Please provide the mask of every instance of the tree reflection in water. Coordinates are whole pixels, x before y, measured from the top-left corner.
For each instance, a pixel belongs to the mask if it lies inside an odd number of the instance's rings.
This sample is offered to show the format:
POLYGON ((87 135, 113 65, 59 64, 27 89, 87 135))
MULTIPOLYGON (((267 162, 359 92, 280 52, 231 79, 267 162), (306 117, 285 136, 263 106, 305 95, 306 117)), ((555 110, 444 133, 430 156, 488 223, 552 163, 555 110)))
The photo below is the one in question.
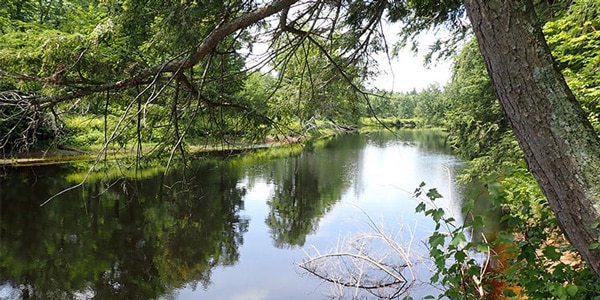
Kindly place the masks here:
MULTIPOLYGON (((318 235, 319 224, 349 191, 367 201, 374 197, 372 206, 388 196, 388 192, 367 194, 366 181, 375 180, 397 183, 400 178, 380 178, 364 172, 368 164, 384 163, 386 168, 402 169, 404 159, 401 153, 412 155, 414 149, 436 144, 423 154, 445 151, 443 135, 399 132, 412 136, 398 138, 388 134, 348 135, 317 141, 294 153, 262 152, 233 159, 205 160, 197 162, 183 175, 176 167, 166 176, 161 168, 135 171, 133 175, 125 175, 112 168, 95 174, 82 186, 63 194, 41 207, 40 203, 82 179, 68 167, 51 166, 13 170, 0 183, 0 293, 17 291, 24 298, 63 299, 68 298, 133 299, 177 298, 179 290, 187 292, 198 285, 208 291, 198 291, 218 298, 223 295, 222 286, 234 286, 243 291, 260 279, 268 292, 280 287, 281 278, 298 278, 297 269, 291 270, 291 275, 278 266, 294 260, 290 254, 306 244, 308 234, 318 235), (273 189, 257 200, 260 214, 244 217, 246 194, 258 182, 266 183, 273 189), (246 264, 240 273, 240 251, 247 233, 253 234, 253 247, 243 261, 257 261, 262 272, 269 273, 269 278, 244 278, 256 271, 256 263, 246 264), (380 153, 384 148, 393 150, 395 166, 383 156, 368 160, 370 153, 380 153), (235 264, 234 272, 240 282, 231 282, 230 278, 218 278, 225 268, 235 264), (261 236, 249 231, 250 217, 261 226, 261 236), (264 258, 265 253, 282 256, 264 258), (284 251, 272 251, 270 242, 277 248, 284 251)), ((277 298, 306 297, 301 291, 311 288, 298 281, 297 289, 280 289, 273 293, 277 298)), ((434 156, 429 155, 423 168, 426 176, 440 174, 428 165, 434 156)), ((330 230, 340 230, 335 225, 330 230)))
POLYGON ((45 167, 11 172, 9 186, 3 181, 1 189, 0 283, 6 288, 19 287, 22 298, 59 299, 93 296, 99 299, 154 299, 188 283, 199 283, 205 287, 209 285, 211 273, 215 266, 234 264, 239 258, 238 248, 243 242, 243 235, 247 230, 249 220, 240 217, 245 189, 237 186, 239 171, 214 164, 204 164, 194 169, 191 180, 180 181, 182 174, 175 172, 164 178, 157 177, 133 180, 125 179, 107 179, 90 182, 75 190, 58 197, 43 207, 38 206, 41 202, 71 184, 62 177, 55 176, 57 172, 65 172, 57 167, 45 167))

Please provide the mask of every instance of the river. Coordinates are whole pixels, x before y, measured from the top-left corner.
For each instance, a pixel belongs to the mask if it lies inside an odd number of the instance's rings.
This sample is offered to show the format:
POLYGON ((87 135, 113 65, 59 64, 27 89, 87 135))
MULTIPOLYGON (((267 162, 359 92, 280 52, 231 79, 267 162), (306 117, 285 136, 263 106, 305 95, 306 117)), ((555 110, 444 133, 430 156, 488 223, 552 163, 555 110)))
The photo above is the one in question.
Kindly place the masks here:
MULTIPOLYGON (((81 181, 85 175, 81 165, 62 165, 8 170, 8 176, 0 179, 0 299, 170 299, 326 299, 330 295, 351 298, 355 290, 342 291, 299 268, 298 264, 318 253, 346 251, 350 241, 365 241, 354 237, 373 233, 372 224, 383 230, 409 252, 416 283, 405 293, 416 298, 439 292, 427 283, 430 276, 426 251, 422 242, 432 230, 432 221, 414 211, 421 200, 413 198, 412 193, 422 181, 429 188, 435 187, 444 197, 437 204, 459 216, 462 191, 454 185, 454 176, 463 166, 444 144, 444 136, 437 131, 401 130, 394 133, 345 134, 312 144, 299 151, 275 155, 269 154, 280 150, 264 151, 227 159, 200 159, 184 172, 176 167, 164 176, 160 166, 135 173, 125 165, 92 173, 83 185, 61 194, 42 206, 44 201, 81 181)), ((359 246, 374 253, 387 251, 379 242, 359 246)))

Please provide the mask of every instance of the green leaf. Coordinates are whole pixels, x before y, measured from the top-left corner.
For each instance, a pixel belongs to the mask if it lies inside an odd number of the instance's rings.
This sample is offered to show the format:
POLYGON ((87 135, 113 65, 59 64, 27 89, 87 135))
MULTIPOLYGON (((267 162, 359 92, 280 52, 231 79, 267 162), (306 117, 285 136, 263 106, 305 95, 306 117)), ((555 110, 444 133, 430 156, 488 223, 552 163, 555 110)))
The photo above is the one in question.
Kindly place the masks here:
POLYGON ((416 211, 417 213, 422 212, 424 212, 426 208, 426 207, 425 203, 421 202, 421 204, 420 202, 416 208, 416 211))
POLYGON ((600 243, 596 242, 592 243, 588 246, 588 249, 594 250, 595 249, 599 249, 600 247, 600 243))
POLYGON ((466 240, 465 236, 463 232, 459 232, 452 238, 451 243, 451 245, 455 246, 455 247, 459 245, 461 243, 466 241, 466 240))
POLYGON ((475 215, 472 221, 471 226, 475 229, 479 229, 483 228, 485 223, 484 221, 484 217, 480 215, 475 215))
POLYGON ((429 243, 432 248, 436 248, 438 246, 443 245, 445 241, 445 237, 443 234, 435 232, 429 238, 429 243))
POLYGON ((560 259, 561 255, 557 250, 556 252, 556 247, 552 246, 546 246, 543 250, 543 252, 544 256, 551 260, 556 260, 560 259))
POLYGON ((420 184, 415 190, 413 194, 413 197, 418 198, 422 193, 422 189, 425 185, 424 181, 423 183, 422 181, 420 184))
POLYGON ((437 190, 438 189, 433 188, 429 190, 426 195, 432 201, 443 197, 442 196, 437 190))
POLYGON ((488 252, 489 250, 489 246, 487 244, 479 243, 478 245, 477 243, 476 250, 478 252, 488 252))
POLYGON ((437 208, 439 209, 432 210, 431 213, 432 217, 435 222, 439 222, 442 218, 444 215, 444 210, 441 208, 437 208))
POLYGON ((510 233, 500 233, 497 238, 502 242, 505 243, 512 243, 514 240, 514 235, 510 233))
POLYGON ((576 295, 578 291, 578 287, 575 285, 569 285, 566 287, 566 291, 568 295, 572 297, 576 295))
POLYGON ((457 262, 461 263, 464 262, 467 256, 467 254, 463 251, 460 251, 456 252, 455 256, 454 256, 457 262))

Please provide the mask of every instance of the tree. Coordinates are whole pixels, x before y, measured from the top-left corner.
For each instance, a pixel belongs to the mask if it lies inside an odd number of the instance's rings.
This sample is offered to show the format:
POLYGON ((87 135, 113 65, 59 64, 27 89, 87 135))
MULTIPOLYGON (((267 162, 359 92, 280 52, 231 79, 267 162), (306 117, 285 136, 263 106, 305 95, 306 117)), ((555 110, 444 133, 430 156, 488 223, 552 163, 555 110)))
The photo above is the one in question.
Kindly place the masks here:
POLYGON ((600 231, 597 225, 600 214, 600 178, 597 173, 600 168, 600 142, 582 108, 569 88, 554 61, 541 30, 532 1, 486 1, 466 0, 465 5, 489 74, 505 114, 524 153, 528 167, 536 178, 557 218, 559 225, 568 239, 577 249, 596 275, 600 279, 600 253, 596 248, 600 235, 600 231))
MULTIPOLYGON (((454 58, 453 77, 445 88, 445 94, 448 102, 448 109, 444 115, 444 126, 451 134, 449 140, 455 151, 464 159, 471 160, 478 156, 487 154, 491 151, 500 154, 497 149, 491 150, 495 146, 500 145, 503 137, 508 134, 512 135, 508 129, 508 125, 503 116, 502 110, 496 96, 475 39, 466 44, 459 55, 454 58)), ((506 155, 503 151, 500 155, 506 155)))
POLYGON ((438 85, 436 84, 432 84, 420 92, 416 96, 416 106, 414 112, 416 117, 420 118, 425 124, 439 126, 443 120, 444 114, 447 110, 448 106, 438 85))
MULTIPOLYGON (((192 47, 181 50, 171 46, 172 55, 165 57, 157 54, 153 60, 144 60, 141 69, 127 68, 127 60, 114 74, 99 81, 71 80, 87 78, 78 73, 79 59, 92 61, 84 52, 75 45, 62 59, 71 60, 71 65, 59 60, 41 64, 38 57, 31 56, 29 63, 38 65, 40 72, 17 74, 1 71, 0 77, 14 83, 10 87, 21 91, 0 94, 0 103, 6 106, 15 106, 28 113, 44 109, 51 110, 60 103, 90 96, 96 94, 142 86, 144 92, 156 87, 157 82, 168 84, 176 80, 199 102, 198 107, 239 107, 237 103, 209 98, 204 92, 205 82, 211 76, 198 75, 205 65, 210 65, 210 56, 219 54, 224 42, 233 34, 249 33, 243 30, 257 24, 264 24, 269 17, 279 13, 279 23, 269 36, 276 40, 280 37, 293 37, 280 47, 271 50, 276 54, 287 47, 295 48, 306 40, 319 49, 336 69, 345 77, 344 69, 352 65, 366 71, 372 60, 368 53, 387 49, 380 28, 384 19, 402 24, 402 41, 407 42, 420 32, 444 24, 451 24, 458 34, 467 32, 462 22, 465 10, 469 17, 488 71, 504 112, 524 152, 529 168, 537 179, 567 237, 600 279, 599 227, 600 205, 600 158, 599 154, 600 142, 585 114, 556 65, 542 33, 540 23, 532 0, 510 1, 490 0, 440 1, 324 1, 302 2, 298 0, 276 0, 259 7, 252 1, 231 1, 210 9, 211 15, 189 16, 192 22, 206 22, 192 47), (321 41, 321 37, 343 39, 334 49, 326 47, 321 41), (28 89, 35 85, 38 90, 28 89)), ((136 33, 148 34, 155 27, 166 23, 150 24, 143 21, 161 19, 159 2, 144 6, 145 18, 135 19, 136 33)), ((445 41, 434 43, 433 50, 442 49, 457 39, 463 38, 460 34, 445 41)), ((76 45, 78 35, 70 35, 54 41, 59 46, 64 40, 76 45)), ((175 14, 185 8, 174 5, 163 8, 175 14)), ((139 1, 124 1, 128 8, 142 6, 139 1)), ((18 57, 9 53, 0 58, 0 63, 18 57)), ((349 87, 361 93, 359 88, 350 80, 346 80, 349 87)), ((134 47, 124 57, 134 57, 138 48, 134 47)), ((127 22, 117 18, 121 26, 127 22)), ((235 47, 224 47, 230 51, 235 51, 235 47)), ((126 34, 128 38, 137 38, 126 34)))
MULTIPOLYGON (((252 109, 236 104, 230 93, 239 91, 243 85, 235 79, 242 73, 238 67, 239 50, 245 28, 261 23, 264 19, 297 1, 279 1, 260 7, 253 3, 235 1, 214 3, 210 6, 194 3, 125 1, 121 2, 107 1, 90 5, 91 15, 73 16, 83 24, 78 28, 65 28, 32 22, 25 24, 19 18, 22 11, 19 1, 15 13, 0 11, 0 21, 8 23, 6 34, 0 35, 0 41, 5 46, 0 51, 0 88, 0 115, 2 116, 0 146, 6 153, 32 149, 31 143, 23 143, 19 138, 30 140, 40 135, 38 129, 45 119, 58 120, 63 112, 74 109, 69 104, 91 101, 97 107, 104 107, 105 117, 115 95, 120 100, 121 127, 132 125, 131 119, 137 120, 139 134, 140 115, 146 111, 147 106, 159 103, 169 103, 170 113, 162 116, 172 128, 165 136, 174 138, 176 145, 180 145, 183 137, 200 114, 219 126, 226 109, 238 111, 238 115, 253 116, 252 109), (176 126, 181 119, 187 122, 186 126, 176 126), (192 31, 179 30, 181 26, 192 31), (185 112, 189 117, 181 118, 185 112)), ((119 136, 124 130, 117 125, 112 132, 119 136)), ((113 135, 108 138, 105 130, 105 144, 117 138, 113 135)), ((74 7, 85 7, 84 3, 70 3, 74 7)), ((29 0, 32 8, 27 10, 36 11, 36 4, 29 0)), ((215 130, 223 135, 229 133, 222 130, 215 130)))
MULTIPOLYGON (((277 111, 279 116, 287 116, 296 122, 300 123, 303 132, 316 128, 316 120, 328 120, 334 124, 356 124, 361 114, 359 106, 360 102, 354 90, 348 88, 349 83, 360 85, 356 71, 352 64, 339 57, 335 52, 337 48, 336 44, 330 43, 327 47, 334 50, 324 51, 324 40, 315 38, 310 40, 305 40, 296 48, 290 49, 285 53, 278 53, 280 58, 274 61, 275 69, 279 75, 280 83, 278 89, 270 99, 269 104, 272 112, 277 111), (336 66, 344 66, 344 74, 340 73, 336 66), (334 62, 329 58, 336 57, 334 62)), ((282 39, 281 44, 289 44, 290 40, 282 39)))
POLYGON ((588 118, 596 130, 600 133, 600 79, 597 75, 597 68, 600 61, 600 20, 598 16, 600 12, 600 6, 590 1, 578 1, 570 4, 569 9, 561 12, 558 18, 554 18, 545 24, 543 30, 556 62, 567 80, 569 86, 583 107, 585 111, 589 113, 588 118))
POLYGON ((414 89, 413 91, 393 96, 393 98, 397 104, 398 109, 398 113, 397 117, 404 119, 415 118, 415 110, 417 103, 416 97, 417 93, 414 89))

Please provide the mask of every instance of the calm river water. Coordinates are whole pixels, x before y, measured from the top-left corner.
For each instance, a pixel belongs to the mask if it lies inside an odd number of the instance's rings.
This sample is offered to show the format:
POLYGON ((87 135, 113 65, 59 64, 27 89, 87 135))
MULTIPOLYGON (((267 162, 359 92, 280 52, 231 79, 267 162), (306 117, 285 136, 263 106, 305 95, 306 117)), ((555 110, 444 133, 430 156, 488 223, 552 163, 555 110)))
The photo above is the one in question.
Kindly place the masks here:
MULTIPOLYGON (((202 160, 186 171, 174 170, 166 177, 159 171, 140 172, 135 180, 114 170, 92 174, 84 185, 61 195, 40 208, 40 203, 81 180, 83 174, 72 166, 51 166, 10 170, 8 176, 0 179, 0 299, 231 299, 327 299, 328 295, 352 297, 355 290, 339 291, 298 267, 298 263, 318 252, 346 251, 356 233, 368 234, 375 232, 369 225, 369 218, 409 252, 417 282, 408 291, 414 298, 437 293, 435 288, 427 284, 429 276, 427 254, 422 242, 432 230, 432 221, 414 212, 420 200, 412 198, 412 193, 422 181, 446 197, 437 204, 455 213, 460 211, 460 190, 453 185, 453 178, 462 165, 444 144, 444 137, 436 131, 402 131, 395 133, 348 134, 317 143, 298 153, 268 159, 267 153, 220 160, 202 160)), ((378 243, 360 245, 373 253, 389 252, 378 243)))

